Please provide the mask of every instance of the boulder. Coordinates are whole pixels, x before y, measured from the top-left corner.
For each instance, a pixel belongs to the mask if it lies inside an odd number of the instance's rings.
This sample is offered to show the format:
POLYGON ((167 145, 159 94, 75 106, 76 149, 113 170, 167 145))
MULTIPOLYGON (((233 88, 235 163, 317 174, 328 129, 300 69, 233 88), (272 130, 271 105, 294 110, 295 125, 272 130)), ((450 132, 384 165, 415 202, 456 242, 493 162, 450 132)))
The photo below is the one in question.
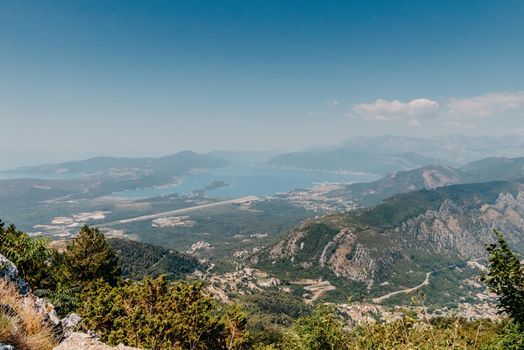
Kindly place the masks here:
POLYGON ((0 350, 16 350, 16 348, 12 345, 0 343, 0 350))
POLYGON ((86 333, 73 332, 58 346, 52 350, 80 350, 78 349, 87 350, 138 350, 140 349, 125 346, 121 344, 115 347, 109 346, 101 342, 91 335, 85 334, 86 333))
POLYGON ((72 313, 62 319, 61 322, 63 337, 66 338, 70 336, 78 327, 81 321, 81 317, 74 313, 72 313))
POLYGON ((18 270, 15 264, 5 257, 4 255, 0 254, 0 277, 8 281, 16 283, 18 287, 20 294, 25 295, 29 293, 30 289, 28 284, 22 279, 18 277, 18 270))
POLYGON ((16 266, 11 261, 7 259, 4 255, 0 254, 0 278, 3 278, 9 281, 15 282, 18 278, 18 270, 16 266))

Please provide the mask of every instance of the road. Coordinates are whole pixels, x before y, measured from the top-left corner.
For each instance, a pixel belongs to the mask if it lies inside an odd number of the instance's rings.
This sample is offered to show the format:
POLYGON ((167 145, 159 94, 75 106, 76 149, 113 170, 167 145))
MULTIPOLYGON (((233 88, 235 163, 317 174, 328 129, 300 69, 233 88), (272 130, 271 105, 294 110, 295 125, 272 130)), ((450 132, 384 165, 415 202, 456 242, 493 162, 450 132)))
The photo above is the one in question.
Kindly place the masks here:
POLYGON ((428 272, 424 281, 420 284, 412 288, 409 288, 393 292, 377 298, 371 300, 375 303, 380 303, 385 300, 393 296, 404 293, 408 294, 416 291, 424 286, 429 285, 429 278, 432 272, 428 272))
POLYGON ((206 209, 219 206, 244 203, 252 201, 259 200, 259 197, 253 196, 247 196, 243 197, 214 203, 199 205, 197 206, 168 211, 152 214, 134 217, 105 223, 97 225, 95 226, 101 227, 105 227, 115 225, 141 221, 150 220, 162 217, 177 215, 203 209, 206 209))

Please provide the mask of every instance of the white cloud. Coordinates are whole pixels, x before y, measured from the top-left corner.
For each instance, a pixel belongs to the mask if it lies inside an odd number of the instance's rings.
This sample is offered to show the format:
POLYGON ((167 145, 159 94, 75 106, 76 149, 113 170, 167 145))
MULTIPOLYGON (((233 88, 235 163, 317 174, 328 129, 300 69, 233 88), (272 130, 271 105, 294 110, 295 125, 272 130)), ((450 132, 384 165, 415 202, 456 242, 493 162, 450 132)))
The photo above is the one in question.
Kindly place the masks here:
POLYGON ((353 106, 351 115, 359 117, 366 120, 383 120, 388 121, 405 119, 409 120, 411 125, 420 125, 415 123, 420 118, 432 116, 436 114, 439 108, 438 102, 423 98, 415 99, 408 102, 402 102, 398 100, 390 100, 378 99, 373 103, 361 103, 353 106))
POLYGON ((340 104, 341 103, 337 100, 333 100, 326 102, 326 104, 330 109, 334 109, 338 108, 338 107, 340 104))
POLYGON ((524 106, 524 91, 517 91, 513 92, 496 92, 468 98, 452 98, 447 104, 447 112, 446 116, 453 118, 468 118, 479 117, 483 118, 492 116, 510 110, 519 108, 524 106))
POLYGON ((422 125, 419 120, 415 119, 412 119, 408 121, 408 126, 413 127, 413 128, 416 127, 421 127, 422 125))

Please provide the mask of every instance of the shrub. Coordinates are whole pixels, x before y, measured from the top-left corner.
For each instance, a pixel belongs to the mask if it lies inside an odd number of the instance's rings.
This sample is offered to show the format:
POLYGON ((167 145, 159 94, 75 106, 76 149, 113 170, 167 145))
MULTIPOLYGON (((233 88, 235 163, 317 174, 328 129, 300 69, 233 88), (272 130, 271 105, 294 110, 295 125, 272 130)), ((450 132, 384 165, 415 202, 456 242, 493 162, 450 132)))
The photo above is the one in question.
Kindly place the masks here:
POLYGON ((488 257, 489 261, 489 270, 488 274, 483 275, 482 279, 487 285, 491 291, 497 294, 499 310, 503 313, 507 313, 517 325, 524 329, 524 268, 521 263, 519 258, 510 248, 501 232, 494 231, 497 238, 497 242, 487 246, 488 257))
POLYGON ((10 225, 6 228, 0 219, 0 253, 5 256, 14 263, 17 267, 21 278, 33 286, 42 284, 49 279, 50 270, 48 264, 48 259, 51 255, 52 251, 48 246, 48 240, 43 238, 31 238, 27 234, 16 229, 15 225, 10 225))
POLYGON ((85 287, 81 298, 83 302, 79 312, 84 319, 84 327, 97 331, 103 340, 113 344, 123 343, 127 345, 152 349, 242 349, 247 342, 247 334, 245 330, 245 316, 237 309, 221 309, 215 300, 206 295, 200 283, 192 284, 185 282, 169 283, 162 278, 153 279, 147 278, 140 282, 127 282, 115 288, 102 281, 97 281, 85 287))
POLYGON ((345 329, 343 320, 337 315, 334 307, 327 305, 319 305, 311 316, 300 318, 294 323, 290 331, 285 334, 283 341, 283 349, 304 350, 337 350, 348 349, 349 344, 348 333, 345 329))

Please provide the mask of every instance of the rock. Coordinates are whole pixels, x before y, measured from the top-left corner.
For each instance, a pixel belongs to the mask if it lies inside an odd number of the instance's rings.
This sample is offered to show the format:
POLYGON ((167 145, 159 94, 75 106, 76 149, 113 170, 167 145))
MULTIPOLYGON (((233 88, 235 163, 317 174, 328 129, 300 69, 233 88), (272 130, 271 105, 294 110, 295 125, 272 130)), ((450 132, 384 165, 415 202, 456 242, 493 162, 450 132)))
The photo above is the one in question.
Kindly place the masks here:
POLYGON ((18 278, 16 282, 17 286, 18 286, 19 292, 22 295, 27 295, 31 290, 30 286, 21 278, 18 278))
POLYGON ((28 284, 22 279, 18 277, 18 270, 15 264, 5 257, 4 255, 0 254, 0 277, 8 281, 16 283, 19 289, 20 294, 25 295, 29 293, 30 289, 28 284))
POLYGON ((0 343, 0 350, 16 350, 16 348, 12 345, 0 343))
POLYGON ((63 336, 65 338, 69 337, 77 328, 82 320, 81 317, 74 313, 72 313, 61 320, 61 321, 63 336))
POLYGON ((53 305, 42 298, 37 297, 35 300, 35 304, 36 310, 44 316, 44 321, 47 322, 56 329, 61 328, 61 322, 53 305))
POLYGON ((7 259, 4 255, 0 254, 0 278, 3 278, 9 281, 17 281, 18 277, 18 270, 16 266, 11 261, 7 259))
POLYGON ((64 340, 61 344, 53 349, 54 350, 113 350, 117 349, 120 350, 138 350, 140 349, 125 346, 121 344, 115 347, 109 346, 99 341, 92 336, 84 333, 73 332, 69 337, 64 340))

